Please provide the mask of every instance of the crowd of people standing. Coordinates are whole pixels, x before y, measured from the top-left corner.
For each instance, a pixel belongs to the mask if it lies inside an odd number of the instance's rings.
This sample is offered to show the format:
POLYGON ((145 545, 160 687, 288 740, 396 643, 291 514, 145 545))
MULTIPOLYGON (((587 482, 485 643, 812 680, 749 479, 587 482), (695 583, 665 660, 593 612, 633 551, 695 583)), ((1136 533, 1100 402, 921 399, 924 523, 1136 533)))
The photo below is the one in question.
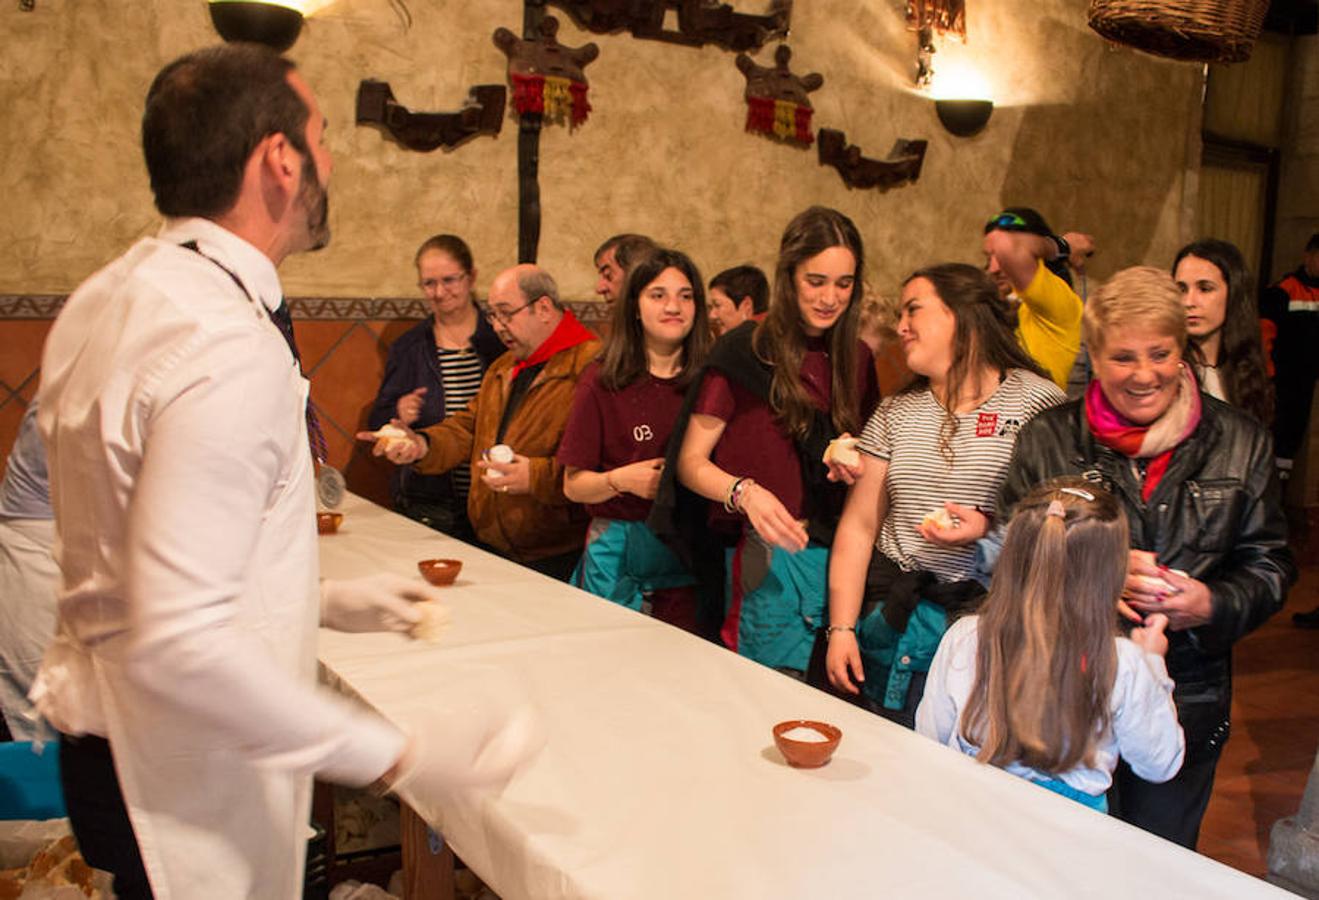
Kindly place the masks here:
POLYGON ((1229 726, 1231 645, 1279 608, 1297 572, 1289 552, 1270 431, 1274 407, 1266 334, 1239 251, 1226 241, 1200 240, 1181 249, 1167 271, 1142 266, 1119 271, 1084 303, 1070 284, 1096 248, 1088 234, 1057 235, 1033 208, 1008 207, 985 224, 985 265, 931 264, 907 277, 887 320, 912 379, 881 401, 871 346, 859 337, 866 288, 865 249, 855 223, 836 210, 813 206, 786 225, 771 277, 746 264, 722 271, 706 284, 690 257, 634 233, 612 237, 596 252, 597 291, 610 307, 608 334, 584 353, 562 334, 569 317, 547 273, 527 266, 507 305, 492 286, 488 317, 517 365, 572 353, 573 388, 537 376, 522 389, 492 368, 465 411, 432 425, 411 414, 417 387, 398 383, 394 356, 372 423, 383 422, 392 397, 402 437, 379 447, 394 462, 421 472, 469 470, 489 488, 490 511, 471 494, 476 542, 525 564, 553 555, 558 575, 591 593, 703 635, 740 654, 1193 848, 1229 726), (534 448, 491 429, 473 434, 470 421, 512 422, 531 415, 540 423, 534 448), (533 484, 491 458, 504 445, 551 477, 533 484), (541 313, 551 317, 534 340, 520 332, 541 313), (465 438, 441 458, 456 428, 465 438), (1146 722, 1132 729, 1130 705, 1146 722))
MULTIPOLYGON (((426 240, 413 259, 432 313, 392 346, 367 436, 398 469, 394 499, 401 512, 523 565, 708 637, 766 666, 839 694, 955 749, 1193 847, 1229 727, 1232 645, 1281 607, 1295 574, 1278 485, 1305 432, 1315 371, 1307 337, 1319 314, 1319 236, 1310 240, 1303 265, 1255 305, 1239 252, 1219 240, 1192 243, 1167 268, 1123 268, 1083 303, 1068 283, 1096 247, 1087 234, 1055 234, 1036 210, 1008 207, 984 225, 985 266, 933 263, 905 279, 890 329, 913 380, 881 400, 871 345, 863 340, 867 253, 856 225, 840 211, 812 206, 786 224, 771 277, 743 264, 705 281, 688 255, 633 233, 607 239, 593 259, 612 324, 603 341, 576 319, 545 269, 523 264, 498 273, 479 303, 472 251, 451 233, 426 240)), ((311 519, 318 428, 277 268, 287 257, 327 245, 330 157, 317 98, 291 62, 258 46, 229 45, 192 52, 161 69, 147 94, 142 146, 163 228, 94 275, 70 297, 44 346, 41 387, 0 491, 1 576, 33 602, 5 605, 6 621, 1 694, 5 724, 41 718, 58 733, 64 799, 86 861, 113 873, 119 897, 298 895, 312 777, 384 791, 419 784, 435 795, 479 782, 498 788, 538 746, 537 730, 514 698, 482 695, 473 716, 402 730, 314 687, 316 629, 407 631, 434 592, 411 578, 320 579, 311 519)))

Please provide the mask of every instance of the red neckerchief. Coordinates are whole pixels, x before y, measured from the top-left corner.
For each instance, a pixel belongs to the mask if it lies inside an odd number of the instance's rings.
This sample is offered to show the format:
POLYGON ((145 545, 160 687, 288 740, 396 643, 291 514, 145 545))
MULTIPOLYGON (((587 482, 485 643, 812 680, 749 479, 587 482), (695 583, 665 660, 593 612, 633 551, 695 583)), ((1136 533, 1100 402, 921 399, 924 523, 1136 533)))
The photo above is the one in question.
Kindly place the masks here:
POLYGON ((550 336, 537 347, 530 356, 517 362, 512 368, 511 377, 515 378, 525 369, 545 362, 558 353, 576 346, 596 339, 595 335, 581 324, 570 310, 565 310, 562 319, 550 336))
POLYGON ((1167 469, 1174 449, 1194 431, 1201 419, 1201 405, 1198 387, 1188 365, 1181 369, 1179 395, 1160 418, 1146 426, 1135 425, 1120 415, 1104 395, 1098 379, 1092 380, 1085 394, 1085 411, 1091 432, 1100 443, 1130 458, 1148 459, 1141 497, 1148 502, 1167 469))

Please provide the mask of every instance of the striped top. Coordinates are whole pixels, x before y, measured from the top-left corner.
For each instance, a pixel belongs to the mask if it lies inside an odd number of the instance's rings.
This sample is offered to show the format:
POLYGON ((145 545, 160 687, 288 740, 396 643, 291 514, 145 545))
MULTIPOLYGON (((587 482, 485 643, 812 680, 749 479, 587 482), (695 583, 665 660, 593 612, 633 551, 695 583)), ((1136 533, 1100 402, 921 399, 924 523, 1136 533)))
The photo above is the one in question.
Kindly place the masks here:
MULTIPOLYGON (((483 376, 482 358, 469 347, 461 349, 451 349, 439 347, 437 351, 444 394, 444 414, 445 418, 465 408, 470 400, 477 395, 483 376)), ((469 491, 471 479, 471 467, 459 465, 452 469, 450 473, 455 493, 461 498, 465 499, 469 491)))
POLYGON ((915 529, 929 512, 943 509, 946 500, 992 512, 1021 427, 1037 413, 1066 400, 1064 393, 1052 382, 1022 369, 1011 369, 996 391, 979 407, 957 415, 958 427, 952 441, 953 464, 940 452, 939 439, 945 411, 928 389, 896 394, 885 399, 864 428, 858 445, 862 451, 889 462, 886 483, 888 511, 882 524, 877 547, 905 571, 920 569, 933 572, 942 583, 966 579, 974 572, 975 544, 959 547, 938 547, 923 538, 915 529))

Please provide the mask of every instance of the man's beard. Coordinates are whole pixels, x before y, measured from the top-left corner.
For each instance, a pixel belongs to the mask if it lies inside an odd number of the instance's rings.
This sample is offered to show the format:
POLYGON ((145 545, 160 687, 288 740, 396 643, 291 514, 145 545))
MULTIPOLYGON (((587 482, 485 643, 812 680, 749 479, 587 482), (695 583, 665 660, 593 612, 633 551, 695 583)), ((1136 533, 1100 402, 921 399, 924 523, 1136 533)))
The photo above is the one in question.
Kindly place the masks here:
POLYGON ((312 251, 321 249, 328 245, 331 234, 328 218, 328 189, 320 183, 314 163, 309 153, 304 159, 301 187, 296 201, 306 217, 306 249, 312 251))

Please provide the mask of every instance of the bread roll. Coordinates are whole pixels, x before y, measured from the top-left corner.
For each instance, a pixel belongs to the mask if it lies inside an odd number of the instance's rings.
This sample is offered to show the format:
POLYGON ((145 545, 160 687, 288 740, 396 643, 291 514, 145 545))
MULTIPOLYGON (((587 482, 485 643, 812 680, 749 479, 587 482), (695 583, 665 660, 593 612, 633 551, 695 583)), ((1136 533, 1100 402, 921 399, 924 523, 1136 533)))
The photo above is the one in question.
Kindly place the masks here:
POLYGON ((924 516, 921 524, 937 529, 946 529, 954 527, 955 523, 953 517, 946 509, 942 507, 931 511, 924 516))
POLYGON ((386 424, 373 433, 376 439, 376 453, 382 455, 387 452, 392 443, 400 441, 407 442, 411 439, 406 431, 392 424, 386 424))
POLYGON ((411 627, 410 634, 414 639, 433 643, 438 642, 450 619, 450 613, 443 605, 434 600, 415 604, 414 608, 421 614, 421 619, 411 627))
POLYGON ((827 465, 831 462, 848 467, 856 467, 860 465, 860 454, 857 448, 859 439, 855 437, 841 437, 830 442, 825 451, 822 461, 827 465))

